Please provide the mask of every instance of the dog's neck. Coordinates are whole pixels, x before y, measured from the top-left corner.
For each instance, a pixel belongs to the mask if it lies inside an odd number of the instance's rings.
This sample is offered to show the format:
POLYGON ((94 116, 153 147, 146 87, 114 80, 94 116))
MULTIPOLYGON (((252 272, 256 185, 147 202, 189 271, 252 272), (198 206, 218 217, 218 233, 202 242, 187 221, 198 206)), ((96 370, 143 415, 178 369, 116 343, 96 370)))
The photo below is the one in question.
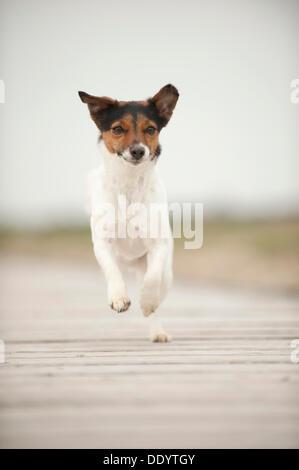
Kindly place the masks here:
POLYGON ((134 166, 120 157, 109 152, 106 147, 103 141, 101 141, 99 146, 105 172, 105 178, 106 184, 113 188, 115 188, 118 193, 126 194, 133 191, 138 187, 140 191, 147 186, 152 177, 155 170, 155 163, 152 161, 147 161, 139 165, 134 166))

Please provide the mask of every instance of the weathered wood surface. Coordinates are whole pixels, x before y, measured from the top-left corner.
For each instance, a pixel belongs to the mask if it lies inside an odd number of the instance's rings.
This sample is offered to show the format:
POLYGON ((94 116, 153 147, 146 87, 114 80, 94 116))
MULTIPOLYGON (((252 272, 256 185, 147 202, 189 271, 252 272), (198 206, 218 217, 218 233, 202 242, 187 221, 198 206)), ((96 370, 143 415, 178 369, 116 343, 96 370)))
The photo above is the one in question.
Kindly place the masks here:
POLYGON ((153 344, 148 341, 146 320, 139 313, 136 292, 133 288, 133 307, 123 315, 114 314, 106 305, 105 287, 97 267, 83 266, 40 260, 6 257, 1 262, 1 337, 6 343, 6 362, 0 365, 0 447, 54 447, 143 448, 264 447, 299 447, 299 365, 290 362, 291 340, 299 338, 298 298, 290 296, 184 284, 177 281, 162 310, 165 328, 174 338, 171 344, 153 344))

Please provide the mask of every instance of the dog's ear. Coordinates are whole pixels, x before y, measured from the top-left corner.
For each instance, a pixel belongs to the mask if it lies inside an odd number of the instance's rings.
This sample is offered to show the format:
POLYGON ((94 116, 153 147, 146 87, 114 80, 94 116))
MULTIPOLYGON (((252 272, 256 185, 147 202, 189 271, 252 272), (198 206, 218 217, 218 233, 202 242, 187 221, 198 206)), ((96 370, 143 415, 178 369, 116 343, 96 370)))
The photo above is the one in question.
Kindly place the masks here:
POLYGON ((87 104, 91 115, 93 117, 97 114, 108 109, 110 107, 116 104, 116 100, 114 100, 108 97, 98 97, 91 95, 88 94, 82 91, 79 91, 78 93, 82 101, 82 102, 87 104))
POLYGON ((164 126, 167 124, 172 114, 177 102, 179 95, 178 91, 173 85, 169 84, 165 86, 152 98, 150 100, 155 106, 162 121, 164 126))

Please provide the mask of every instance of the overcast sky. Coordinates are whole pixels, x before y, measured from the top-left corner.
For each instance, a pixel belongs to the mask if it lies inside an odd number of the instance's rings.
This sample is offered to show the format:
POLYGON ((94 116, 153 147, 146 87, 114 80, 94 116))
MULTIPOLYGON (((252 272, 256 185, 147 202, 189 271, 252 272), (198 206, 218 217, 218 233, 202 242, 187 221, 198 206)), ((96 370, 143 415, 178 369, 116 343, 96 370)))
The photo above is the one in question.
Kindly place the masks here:
POLYGON ((196 200, 204 203, 207 215, 217 211, 242 214, 286 213, 298 207, 299 106, 290 102, 290 81, 299 77, 299 2, 295 0, 205 0, 100 1, 92 0, 0 0, 0 77, 6 84, 6 102, 0 106, 1 196, 1 223, 23 223, 29 225, 80 221, 84 219, 85 183, 88 170, 98 165, 97 130, 77 95, 77 90, 124 100, 148 98, 170 81, 179 89, 180 98, 172 119, 160 136, 163 150, 158 164, 167 186, 170 200, 196 200))

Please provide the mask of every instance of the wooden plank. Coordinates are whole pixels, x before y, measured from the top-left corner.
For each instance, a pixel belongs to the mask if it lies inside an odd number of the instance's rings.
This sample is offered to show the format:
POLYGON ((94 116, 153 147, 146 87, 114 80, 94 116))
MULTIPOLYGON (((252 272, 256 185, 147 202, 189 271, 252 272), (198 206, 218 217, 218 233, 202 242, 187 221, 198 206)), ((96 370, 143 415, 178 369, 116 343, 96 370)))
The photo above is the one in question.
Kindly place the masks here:
POLYGON ((1 336, 6 341, 6 363, 0 365, 0 447, 130 447, 160 448, 221 447, 299 447, 299 365, 291 362, 291 340, 299 337, 299 299, 295 296, 204 286, 200 287, 178 282, 161 311, 168 329, 175 339, 170 344, 152 344, 147 339, 147 323, 138 310, 138 296, 135 288, 129 285, 135 302, 132 309, 120 317, 107 309, 105 287, 97 268, 91 265, 81 266, 22 258, 6 257, 0 269, 4 288, 0 309, 1 336))

